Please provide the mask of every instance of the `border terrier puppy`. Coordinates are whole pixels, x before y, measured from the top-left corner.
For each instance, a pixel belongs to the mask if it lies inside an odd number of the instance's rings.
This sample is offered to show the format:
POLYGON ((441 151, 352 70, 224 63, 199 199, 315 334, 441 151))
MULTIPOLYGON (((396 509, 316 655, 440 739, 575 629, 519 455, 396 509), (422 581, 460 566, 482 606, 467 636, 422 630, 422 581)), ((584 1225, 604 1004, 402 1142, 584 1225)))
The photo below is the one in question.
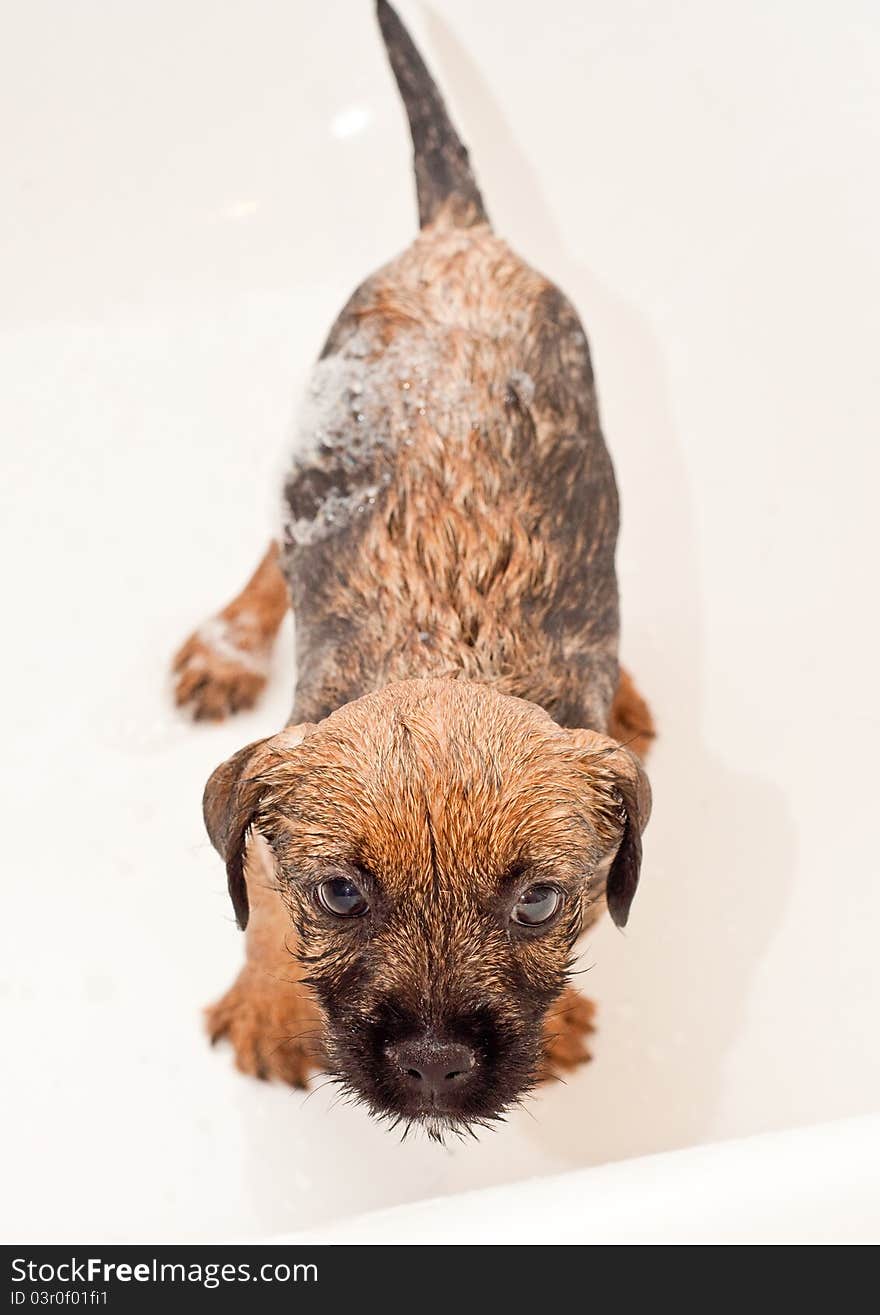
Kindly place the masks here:
POLYGON ((653 732, 647 707, 618 663, 618 605, 614 561, 619 509, 612 467, 600 429, 587 340, 575 311, 559 290, 530 268, 492 231, 467 155, 424 64, 393 9, 380 0, 377 15, 412 131, 421 232, 409 249, 358 287, 331 330, 307 391, 296 458, 286 484, 283 546, 272 545, 243 593, 185 643, 176 660, 177 699, 198 717, 217 717, 253 703, 263 684, 273 639, 291 600, 296 614, 297 679, 291 723, 277 735, 248 746, 213 772, 203 799, 208 833, 223 859, 238 925, 247 929, 246 964, 231 990, 209 1012, 210 1037, 230 1039, 241 1070, 303 1086, 312 1069, 325 1069, 377 1116, 423 1124, 433 1137, 497 1119, 541 1079, 585 1060, 593 1007, 567 985, 577 939, 607 908, 623 927, 637 886, 651 791, 639 760, 653 732))

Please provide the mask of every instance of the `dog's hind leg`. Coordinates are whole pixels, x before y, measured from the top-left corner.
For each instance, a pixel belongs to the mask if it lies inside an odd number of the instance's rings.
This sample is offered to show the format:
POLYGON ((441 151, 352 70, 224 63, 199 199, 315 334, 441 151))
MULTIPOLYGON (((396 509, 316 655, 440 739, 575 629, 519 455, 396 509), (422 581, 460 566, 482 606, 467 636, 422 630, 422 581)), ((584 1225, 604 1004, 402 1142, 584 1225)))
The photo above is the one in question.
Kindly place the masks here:
POLYGON ((179 650, 173 661, 176 703, 180 706, 189 706, 196 719, 223 719, 227 714, 253 706, 266 683, 272 646, 290 602, 287 586, 280 567, 278 545, 273 541, 250 580, 230 604, 197 629, 179 650))
POLYGON ((611 708, 608 731, 609 735, 629 748, 644 760, 656 734, 654 722, 650 709, 627 671, 621 667, 618 686, 611 708))

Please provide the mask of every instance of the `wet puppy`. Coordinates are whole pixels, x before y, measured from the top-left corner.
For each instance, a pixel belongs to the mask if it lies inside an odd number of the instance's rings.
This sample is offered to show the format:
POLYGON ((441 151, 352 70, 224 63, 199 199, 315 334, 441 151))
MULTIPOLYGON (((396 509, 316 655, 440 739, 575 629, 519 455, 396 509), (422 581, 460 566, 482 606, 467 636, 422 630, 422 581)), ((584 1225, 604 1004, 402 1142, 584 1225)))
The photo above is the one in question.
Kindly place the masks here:
POLYGON ((284 545, 272 546, 243 593, 184 645, 176 661, 178 701, 205 717, 252 704, 289 599, 296 613, 297 679, 291 724, 279 734, 244 749, 215 771, 205 791, 205 817, 212 842, 223 857, 238 924, 247 930, 247 962, 235 985, 209 1013, 211 1036, 229 1038, 244 1071, 301 1085, 313 1068, 325 1068, 376 1115, 423 1123, 433 1136, 497 1118, 544 1076, 585 1059, 592 1007, 566 984, 578 938, 607 908, 623 926, 637 886, 650 791, 639 758, 653 733, 647 707, 617 664, 618 612, 614 557, 618 523, 617 488, 600 429, 587 341, 576 313, 558 290, 524 264, 492 231, 463 146, 420 57, 390 5, 378 4, 379 21, 412 129, 421 231, 413 246, 358 288, 334 326, 310 381, 294 466, 286 483, 284 545))

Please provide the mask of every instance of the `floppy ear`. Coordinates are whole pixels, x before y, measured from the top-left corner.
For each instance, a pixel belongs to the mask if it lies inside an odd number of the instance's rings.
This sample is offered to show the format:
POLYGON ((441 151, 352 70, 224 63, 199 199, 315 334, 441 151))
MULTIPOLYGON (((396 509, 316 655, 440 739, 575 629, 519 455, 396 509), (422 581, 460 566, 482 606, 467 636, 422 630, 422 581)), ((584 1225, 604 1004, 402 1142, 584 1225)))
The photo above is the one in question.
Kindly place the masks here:
POLYGON ((607 797, 606 817, 616 823, 620 838, 606 880, 606 902, 614 923, 621 928, 626 925, 630 909, 639 881, 642 853, 641 835, 649 819, 651 810, 651 791, 649 782, 639 759, 626 748, 606 736, 587 730, 578 730, 570 733, 583 753, 583 761, 600 798, 607 797))
POLYGON ((260 774, 279 757, 298 746, 313 728, 312 724, 305 723, 290 728, 273 737, 255 742, 241 750, 214 771, 205 788, 203 799, 203 815, 211 842, 226 864, 228 887, 239 929, 244 930, 248 924, 249 910, 245 871, 247 837, 258 809, 265 784, 260 774))

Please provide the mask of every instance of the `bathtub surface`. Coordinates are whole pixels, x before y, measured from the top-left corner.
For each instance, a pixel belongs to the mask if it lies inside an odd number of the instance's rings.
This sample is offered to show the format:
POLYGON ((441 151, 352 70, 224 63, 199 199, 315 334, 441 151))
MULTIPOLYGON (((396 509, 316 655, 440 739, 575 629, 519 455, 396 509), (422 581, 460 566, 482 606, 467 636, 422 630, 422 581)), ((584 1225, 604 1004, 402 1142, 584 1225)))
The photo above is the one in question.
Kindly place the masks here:
POLYGON ((876 1244, 880 1237, 880 1116, 869 1116, 618 1161, 601 1166, 400 1206, 274 1240, 294 1245, 355 1243, 548 1245, 695 1244, 779 1245, 876 1244))
POLYGON ((877 153, 880 10, 868 3, 574 0, 401 3, 463 127, 496 227, 574 298, 591 338, 603 417, 622 491, 623 655, 653 705, 660 731, 642 885, 625 936, 605 924, 585 945, 579 981, 601 1010, 594 1062, 475 1144, 400 1143, 318 1083, 309 1096, 242 1078, 201 1033, 200 1009, 229 985, 242 956, 218 861, 202 829, 199 798, 210 769, 242 745, 281 727, 291 700, 292 635, 288 624, 260 707, 224 725, 191 727, 170 708, 167 664, 179 641, 242 584, 272 533, 296 397, 329 323, 356 283, 414 235, 415 215, 405 124, 367 2, 37 1, 10 12, 0 58, 5 169, 0 173, 4 606, 2 779, 5 911, 0 930, 4 1086, 2 1235, 10 1240, 184 1240, 264 1237, 327 1226, 367 1211, 880 1110, 876 784, 877 343, 880 338, 877 153))

